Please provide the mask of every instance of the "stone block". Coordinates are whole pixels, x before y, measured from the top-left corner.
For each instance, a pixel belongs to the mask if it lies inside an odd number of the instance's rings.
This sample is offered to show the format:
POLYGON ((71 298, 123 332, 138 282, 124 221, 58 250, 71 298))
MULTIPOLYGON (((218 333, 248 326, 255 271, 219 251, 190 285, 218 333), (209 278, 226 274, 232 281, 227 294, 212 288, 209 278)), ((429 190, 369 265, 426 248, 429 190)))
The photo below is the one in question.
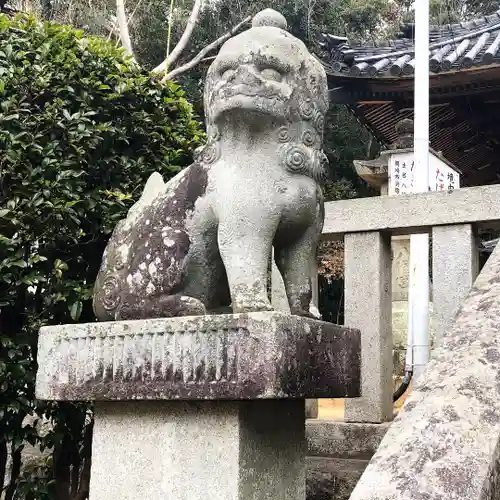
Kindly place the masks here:
POLYGON ((436 192, 416 193, 393 196, 378 196, 329 202, 325 203, 325 220, 322 233, 325 239, 341 239, 347 233, 384 231, 394 234, 414 234, 428 231, 430 227, 458 224, 482 224, 485 228, 497 227, 500 219, 500 185, 458 188, 452 192, 436 192))
POLYGON ((347 500, 391 424, 351 423, 332 421, 322 421, 318 420, 306 422, 306 436, 308 449, 307 468, 307 500, 347 500))
POLYGON ((260 400, 261 401, 188 402, 174 401, 98 402, 95 407, 95 423, 93 443, 92 468, 89 500, 135 500, 139 499, 156 500, 174 499, 179 500, 303 500, 305 496, 305 467, 304 402, 295 400, 278 401, 260 400))
POLYGON ((437 342, 441 338, 453 319, 464 299, 473 285, 479 271, 479 263, 475 231, 470 224, 433 228, 433 264, 435 307, 435 320, 437 327, 437 342))
POLYGON ((345 407, 345 420, 352 422, 369 422, 378 423, 392 420, 392 341, 391 318, 391 250, 389 237, 380 233, 368 233, 347 234, 345 238, 345 324, 359 329, 362 333, 362 397, 356 400, 347 400, 345 407))
POLYGON ((353 423, 317 420, 307 422, 306 427, 306 437, 308 445, 308 456, 328 456, 340 458, 352 458, 369 460, 377 449, 391 423, 374 424, 366 423, 353 423))
POLYGON ((409 275, 410 239, 405 236, 394 236, 392 239, 391 251, 392 249, 392 301, 408 301, 409 275))
POLYGON ((55 326, 42 328, 40 332, 38 358, 39 369, 36 384, 37 398, 44 400, 145 400, 193 399, 197 400, 356 397, 360 391, 360 336, 359 331, 312 319, 273 312, 232 315, 218 315, 55 326))
POLYGON ((364 470, 368 464, 368 460, 348 459, 340 459, 328 457, 307 457, 306 500, 348 500, 356 484, 359 480, 364 470))

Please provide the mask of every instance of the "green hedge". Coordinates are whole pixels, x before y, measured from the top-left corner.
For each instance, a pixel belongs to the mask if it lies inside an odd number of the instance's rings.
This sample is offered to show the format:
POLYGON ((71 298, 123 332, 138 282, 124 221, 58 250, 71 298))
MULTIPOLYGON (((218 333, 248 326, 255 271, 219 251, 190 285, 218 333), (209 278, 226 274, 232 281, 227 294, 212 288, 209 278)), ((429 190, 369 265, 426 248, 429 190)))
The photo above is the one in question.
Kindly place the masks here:
POLYGON ((93 284, 107 240, 116 223, 140 194, 145 181, 153 171, 159 171, 166 180, 192 161, 191 153, 201 142, 203 134, 180 87, 173 83, 163 84, 139 68, 115 46, 96 38, 85 37, 81 31, 51 23, 42 24, 30 17, 9 18, 0 14, 0 484, 7 446, 16 466, 19 460, 21 443, 26 440, 54 448, 53 480, 45 485, 38 481, 40 491, 16 479, 7 490, 7 498, 51 498, 57 489, 58 499, 74 498, 78 491, 86 488, 85 479, 81 482, 83 437, 89 422, 82 407, 75 405, 35 404, 34 385, 37 331, 41 325, 94 321, 90 300, 93 284), (22 421, 35 407, 38 413, 54 418, 55 430, 41 440, 34 426, 22 428, 22 421))

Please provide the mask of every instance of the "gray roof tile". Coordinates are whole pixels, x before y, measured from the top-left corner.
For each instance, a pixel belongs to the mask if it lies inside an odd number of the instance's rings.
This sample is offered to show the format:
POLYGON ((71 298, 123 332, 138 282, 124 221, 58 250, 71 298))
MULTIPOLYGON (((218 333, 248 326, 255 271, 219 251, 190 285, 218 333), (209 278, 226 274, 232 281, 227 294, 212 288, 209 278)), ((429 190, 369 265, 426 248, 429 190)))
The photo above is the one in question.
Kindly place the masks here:
MULTIPOLYGON (((434 74, 485 65, 500 64, 500 9, 496 13, 466 22, 439 27, 430 26, 430 50, 429 59, 430 71, 434 74)), ((375 78, 412 76, 414 72, 414 43, 412 38, 406 38, 362 45, 351 44, 344 38, 324 34, 321 42, 322 52, 318 54, 329 74, 346 76, 375 78)), ((414 25, 402 26, 402 32, 407 36, 413 36, 414 25)))

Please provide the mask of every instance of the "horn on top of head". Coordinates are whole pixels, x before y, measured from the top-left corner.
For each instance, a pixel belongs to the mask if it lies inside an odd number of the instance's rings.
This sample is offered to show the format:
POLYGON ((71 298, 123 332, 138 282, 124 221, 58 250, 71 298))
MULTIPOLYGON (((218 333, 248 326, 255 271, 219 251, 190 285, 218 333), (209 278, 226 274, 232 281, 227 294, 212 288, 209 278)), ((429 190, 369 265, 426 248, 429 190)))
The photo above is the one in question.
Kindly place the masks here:
POLYGON ((287 29, 287 22, 285 17, 280 13, 270 8, 268 8, 261 11, 254 16, 252 20, 252 27, 276 27, 285 30, 287 29))

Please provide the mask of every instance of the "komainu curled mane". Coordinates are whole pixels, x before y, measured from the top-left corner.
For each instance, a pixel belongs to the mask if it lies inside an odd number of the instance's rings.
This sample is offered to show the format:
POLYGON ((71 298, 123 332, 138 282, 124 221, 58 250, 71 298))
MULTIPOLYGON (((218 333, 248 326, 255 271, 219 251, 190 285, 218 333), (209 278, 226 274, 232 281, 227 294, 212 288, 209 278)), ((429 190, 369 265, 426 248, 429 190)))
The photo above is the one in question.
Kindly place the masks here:
POLYGON ((324 119, 328 104, 326 76, 323 67, 308 51, 304 44, 286 31, 286 22, 280 14, 268 9, 255 16, 252 28, 226 41, 208 72, 204 97, 209 141, 197 154, 195 163, 165 184, 157 173, 150 178, 139 201, 131 209, 126 219, 118 224, 108 244, 95 287, 94 307, 98 320, 113 320, 203 314, 231 304, 234 313, 272 310, 267 293, 267 269, 273 245, 276 263, 283 277, 292 314, 308 315, 311 298, 310 270, 323 224, 323 199, 320 185, 325 169, 325 157, 321 149, 324 119))

